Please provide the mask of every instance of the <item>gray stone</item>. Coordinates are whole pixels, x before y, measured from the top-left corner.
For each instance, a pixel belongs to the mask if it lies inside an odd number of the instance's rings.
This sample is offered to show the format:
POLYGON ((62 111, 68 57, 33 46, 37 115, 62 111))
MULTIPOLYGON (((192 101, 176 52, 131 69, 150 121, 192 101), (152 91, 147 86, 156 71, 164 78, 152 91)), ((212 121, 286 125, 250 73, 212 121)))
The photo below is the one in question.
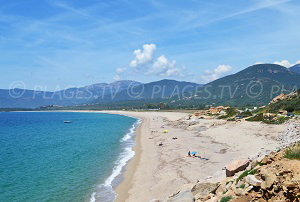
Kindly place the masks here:
POLYGON ((219 186, 219 184, 217 183, 200 183, 196 184, 191 190, 194 195, 195 195, 199 193, 202 195, 207 195, 211 193, 214 193, 217 189, 219 186))
POLYGON ((262 181, 257 179, 254 175, 248 175, 246 178, 246 182, 250 184, 250 185, 257 186, 261 186, 262 181))

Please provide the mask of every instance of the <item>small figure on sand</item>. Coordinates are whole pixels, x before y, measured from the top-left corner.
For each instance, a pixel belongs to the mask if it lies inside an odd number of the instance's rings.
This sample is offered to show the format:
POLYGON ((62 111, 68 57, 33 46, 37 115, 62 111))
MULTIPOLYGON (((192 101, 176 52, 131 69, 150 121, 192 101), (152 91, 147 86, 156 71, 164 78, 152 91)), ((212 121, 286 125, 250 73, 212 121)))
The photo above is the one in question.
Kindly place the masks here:
POLYGON ((188 153, 188 157, 191 157, 191 152, 189 151, 188 153))

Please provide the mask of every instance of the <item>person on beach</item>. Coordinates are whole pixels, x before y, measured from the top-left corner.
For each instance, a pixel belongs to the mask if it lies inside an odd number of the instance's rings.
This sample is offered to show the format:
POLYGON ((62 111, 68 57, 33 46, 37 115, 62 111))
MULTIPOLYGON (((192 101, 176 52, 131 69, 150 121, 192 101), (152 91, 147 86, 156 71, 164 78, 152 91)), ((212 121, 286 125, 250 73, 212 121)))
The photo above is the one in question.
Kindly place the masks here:
POLYGON ((188 157, 191 157, 191 152, 189 151, 188 153, 188 157))

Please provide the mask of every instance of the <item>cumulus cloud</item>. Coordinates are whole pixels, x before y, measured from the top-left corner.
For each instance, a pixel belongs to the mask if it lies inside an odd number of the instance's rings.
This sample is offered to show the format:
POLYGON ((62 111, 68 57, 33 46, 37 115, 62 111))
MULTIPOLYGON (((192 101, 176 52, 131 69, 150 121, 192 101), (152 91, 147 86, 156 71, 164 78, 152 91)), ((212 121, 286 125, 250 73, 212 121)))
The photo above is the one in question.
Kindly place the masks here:
MULTIPOLYGON (((274 64, 280 65, 285 67, 288 68, 289 68, 297 64, 300 64, 300 60, 296 61, 295 63, 291 63, 287 60, 284 60, 280 61, 275 61, 274 64)), ((265 64, 262 62, 256 62, 258 63, 254 63, 257 64, 265 64)))
POLYGON ((138 68, 140 66, 147 65, 147 64, 152 62, 153 60, 153 56, 156 49, 156 45, 154 44, 144 44, 143 46, 143 50, 141 50, 139 49, 134 51, 135 59, 131 61, 130 66, 130 67, 134 68, 138 68))
POLYGON ((169 61, 165 55, 161 55, 156 59, 154 58, 154 54, 156 49, 156 45, 154 44, 146 44, 144 45, 143 46, 143 51, 139 49, 134 51, 135 58, 131 61, 130 66, 135 72, 142 72, 147 75, 163 76, 168 77, 182 77, 187 74, 183 74, 183 71, 184 67, 180 66, 179 68, 175 60, 169 61))
POLYGON ((204 71, 204 75, 201 76, 203 82, 209 82, 217 79, 227 75, 231 73, 232 69, 233 68, 229 65, 219 65, 218 67, 213 70, 206 70, 204 71))
POLYGON ((294 64, 292 64, 287 60, 283 60, 280 62, 277 61, 273 63, 276 64, 277 64, 288 68, 294 66, 294 64))
POLYGON ((112 78, 116 81, 117 81, 121 80, 121 76, 117 74, 118 75, 116 75, 112 78))
POLYGON ((126 69, 127 68, 117 68, 116 71, 117 74, 119 74, 123 73, 126 69))
POLYGON ((121 75, 125 72, 126 68, 118 68, 114 71, 116 71, 116 75, 112 78, 117 81, 120 80, 121 80, 121 75))

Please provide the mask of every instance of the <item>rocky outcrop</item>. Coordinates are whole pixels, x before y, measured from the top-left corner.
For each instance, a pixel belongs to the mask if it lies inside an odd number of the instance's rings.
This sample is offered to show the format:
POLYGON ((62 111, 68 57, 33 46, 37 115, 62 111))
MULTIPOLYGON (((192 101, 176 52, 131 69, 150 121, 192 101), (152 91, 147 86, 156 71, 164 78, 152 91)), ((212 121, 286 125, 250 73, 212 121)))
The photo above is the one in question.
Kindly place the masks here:
POLYGON ((204 202, 202 201, 211 202, 216 202, 221 201, 222 197, 226 201, 230 200, 231 202, 264 201, 286 201, 290 202, 295 201, 299 201, 300 197, 300 160, 292 160, 284 158, 286 149, 280 151, 272 152, 263 158, 258 158, 250 162, 244 161, 236 161, 228 166, 230 170, 235 170, 243 165, 243 167, 248 164, 248 167, 244 170, 237 172, 232 176, 227 178, 219 183, 198 183, 192 186, 186 186, 175 194, 162 202, 204 202))
POLYGON ((234 176, 234 174, 240 171, 244 170, 248 167, 249 163, 250 163, 248 159, 239 159, 241 160, 236 160, 232 162, 228 165, 226 167, 226 177, 234 176))

